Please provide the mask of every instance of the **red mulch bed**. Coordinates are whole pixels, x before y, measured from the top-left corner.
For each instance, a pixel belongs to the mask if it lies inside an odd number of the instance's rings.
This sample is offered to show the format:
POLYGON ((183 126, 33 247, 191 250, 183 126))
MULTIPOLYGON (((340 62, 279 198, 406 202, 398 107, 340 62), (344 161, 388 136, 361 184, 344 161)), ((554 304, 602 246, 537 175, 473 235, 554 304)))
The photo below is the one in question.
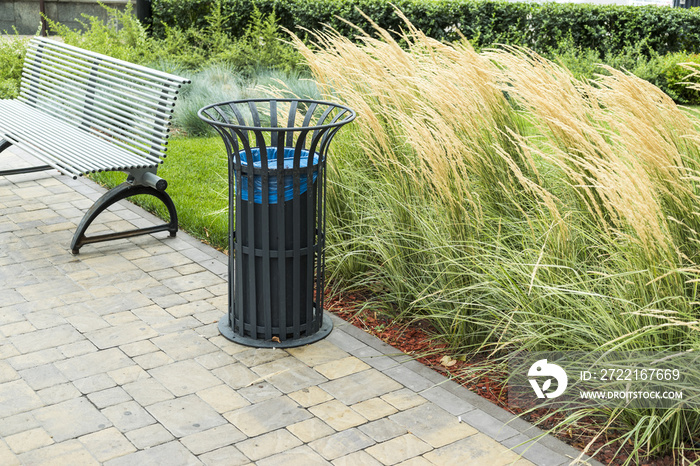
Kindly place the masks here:
MULTIPOLYGON (((474 377, 474 370, 468 370, 476 364, 482 367, 486 358, 478 356, 468 361, 452 358, 447 344, 432 337, 435 333, 427 321, 409 323, 396 321, 372 310, 360 310, 367 297, 360 292, 331 294, 327 292, 325 308, 330 312, 375 336, 432 369, 449 377, 466 388, 508 411, 534 423, 548 413, 543 410, 522 414, 526 408, 514 408, 507 403, 508 398, 506 388, 499 378, 486 374, 474 377)), ((632 452, 631 444, 624 445, 621 452, 615 457, 615 453, 620 447, 620 441, 606 447, 601 446, 616 435, 611 431, 601 435, 588 450, 588 455, 603 447, 594 458, 604 464, 614 466, 622 465, 632 452)), ((556 435, 560 439, 582 451, 600 429, 596 419, 585 419, 588 428, 582 427, 575 432, 571 429, 556 435)), ((689 464, 700 459, 700 455, 694 452, 685 453, 685 459, 669 456, 647 460, 640 464, 646 466, 668 466, 689 464)), ((539 425, 547 430, 562 419, 554 417, 539 425)))

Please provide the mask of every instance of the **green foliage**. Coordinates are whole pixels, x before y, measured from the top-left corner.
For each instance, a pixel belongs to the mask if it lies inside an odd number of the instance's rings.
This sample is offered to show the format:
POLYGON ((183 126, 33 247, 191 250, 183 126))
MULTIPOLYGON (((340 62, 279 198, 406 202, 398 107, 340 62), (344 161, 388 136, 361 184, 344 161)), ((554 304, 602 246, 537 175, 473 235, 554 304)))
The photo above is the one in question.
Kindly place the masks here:
POLYGON ((552 50, 546 55, 569 69, 576 78, 594 79, 597 74, 610 74, 599 65, 604 64, 616 69, 625 70, 657 86, 673 99, 677 104, 700 104, 700 92, 696 89, 688 87, 689 83, 700 83, 697 75, 691 75, 692 71, 685 64, 700 64, 700 55, 686 52, 674 52, 661 55, 650 49, 645 41, 622 48, 618 53, 611 53, 603 59, 595 49, 583 49, 573 46, 570 39, 561 41, 556 50, 552 50))
POLYGON ((83 30, 73 30, 62 24, 49 20, 50 29, 61 37, 66 43, 128 61, 158 67, 177 62, 179 69, 200 70, 211 64, 222 63, 248 76, 267 69, 290 71, 299 69, 299 56, 291 46, 281 41, 276 16, 272 13, 267 15, 254 8, 244 28, 244 33, 235 38, 229 32, 226 26, 234 15, 224 9, 225 0, 203 3, 202 16, 190 24, 182 24, 179 20, 172 25, 160 24, 161 35, 157 37, 149 36, 145 28, 133 15, 131 3, 124 12, 105 6, 109 19, 105 22, 98 18, 84 15, 83 30))
POLYGON ((125 11, 120 10, 102 5, 108 13, 107 23, 94 16, 82 15, 85 21, 81 21, 84 30, 72 30, 67 26, 47 18, 50 30, 61 37, 66 43, 99 53, 105 54, 120 59, 136 63, 142 63, 153 59, 156 54, 156 50, 148 36, 144 27, 134 16, 131 3, 127 3, 125 11))
POLYGON ((191 69, 203 68, 212 63, 224 63, 235 68, 237 72, 250 76, 267 69, 291 71, 299 68, 299 55, 290 45, 281 41, 277 18, 274 12, 264 14, 254 6, 245 23, 241 23, 241 33, 232 34, 229 26, 234 17, 240 16, 226 9, 225 0, 217 0, 200 6, 197 10, 201 14, 196 21, 183 24, 180 17, 168 23, 158 23, 161 34, 153 39, 159 50, 191 69))
POLYGON ((15 36, 0 37, 0 99, 15 98, 19 93, 19 87, 22 67, 26 50, 26 46, 27 40, 21 39, 15 31, 15 36))
POLYGON ((691 54, 684 52, 678 52, 664 56, 662 60, 660 60, 663 65, 660 82, 657 86, 661 87, 664 91, 678 103, 696 105, 700 104, 700 91, 696 88, 689 87, 688 83, 699 84, 700 80, 697 75, 692 75, 686 64, 691 64, 700 65, 700 54, 691 54))
MULTIPOLYGON (((298 53, 290 46, 280 40, 277 19, 274 12, 265 17, 258 8, 254 7, 249 24, 243 36, 235 42, 234 47, 219 52, 217 57, 223 61, 230 63, 238 70, 249 76, 256 74, 266 69, 276 69, 289 72, 297 68, 300 60, 298 53)), ((222 23, 217 25, 222 28, 222 23)))
POLYGON ((198 113, 199 109, 212 103, 251 98, 256 98, 277 96, 316 99, 321 98, 315 82, 298 74, 275 70, 260 71, 253 76, 243 76, 237 70, 230 65, 224 63, 210 65, 198 72, 189 75, 192 83, 182 89, 179 101, 174 114, 174 124, 177 129, 189 135, 198 136, 215 135, 213 128, 199 118, 198 113))
POLYGON ((192 82, 189 86, 184 86, 178 104, 175 108, 174 121, 175 126, 189 135, 197 136, 214 134, 211 126, 204 122, 198 117, 197 112, 203 107, 212 103, 228 101, 243 98, 244 86, 241 80, 230 66, 223 65, 211 65, 201 71, 190 76, 192 82))
MULTIPOLYGON (((539 52, 555 49, 561 41, 570 37, 576 48, 596 50, 604 59, 609 53, 618 54, 624 47, 636 44, 646 39, 649 49, 662 55, 677 51, 700 52, 700 10, 645 6, 575 4, 466 0, 285 0, 221 0, 221 7, 224 13, 226 29, 234 37, 243 37, 256 7, 265 15, 275 13, 282 27, 306 36, 298 27, 320 31, 326 24, 348 37, 356 37, 357 30, 341 19, 346 20, 367 31, 372 31, 372 25, 362 12, 384 29, 398 31, 405 28, 403 21, 395 15, 394 5, 404 13, 414 26, 429 36, 439 40, 454 41, 460 38, 459 31, 473 42, 477 48, 500 43, 527 46, 539 52)), ((154 21, 153 32, 157 37, 165 34, 165 24, 183 29, 191 27, 205 29, 209 1, 201 0, 153 0, 154 21)))

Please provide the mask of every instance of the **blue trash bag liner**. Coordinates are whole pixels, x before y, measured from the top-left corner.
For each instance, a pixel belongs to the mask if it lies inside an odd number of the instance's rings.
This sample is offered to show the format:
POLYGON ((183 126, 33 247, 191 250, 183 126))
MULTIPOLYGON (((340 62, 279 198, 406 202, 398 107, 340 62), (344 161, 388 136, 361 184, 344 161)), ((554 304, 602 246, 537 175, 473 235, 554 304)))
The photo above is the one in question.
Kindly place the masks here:
MULTIPOLYGON (((277 176, 271 174, 268 179, 269 204, 276 204, 278 192, 277 187, 277 176)), ((285 201, 290 201, 293 197, 293 176, 290 174, 284 176, 284 195, 285 201)), ((259 175, 254 175, 254 202, 262 205, 262 177, 259 175)), ((267 151, 268 169, 277 169, 277 148, 268 146, 267 151)), ((284 148, 284 168, 289 169, 293 168, 295 148, 284 148)), ((246 175, 242 175, 241 191, 242 201, 248 201, 248 180, 246 175)), ((251 148, 254 168, 261 168, 260 152, 260 148, 251 148)), ((300 195, 307 191, 307 174, 300 174, 300 195)), ((301 150, 300 168, 306 168, 308 164, 308 150, 301 150)), ((242 164, 247 166, 247 155, 245 150, 239 152, 242 164)), ((317 165, 319 158, 318 154, 314 154, 313 165, 317 165)), ((317 172, 313 172, 313 183, 315 183, 317 176, 317 172)))

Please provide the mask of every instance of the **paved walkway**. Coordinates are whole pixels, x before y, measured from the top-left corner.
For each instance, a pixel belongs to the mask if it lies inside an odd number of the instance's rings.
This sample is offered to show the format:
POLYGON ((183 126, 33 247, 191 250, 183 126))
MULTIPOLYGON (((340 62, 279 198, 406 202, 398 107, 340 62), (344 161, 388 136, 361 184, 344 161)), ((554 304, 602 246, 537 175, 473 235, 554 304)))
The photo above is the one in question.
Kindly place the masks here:
MULTIPOLYGON (((0 179, 0 465, 59 465, 107 464, 111 466, 202 464, 312 465, 317 464, 352 465, 408 464, 413 465, 557 465, 570 464, 579 452, 547 435, 535 443, 525 443, 541 432, 356 328, 336 318, 334 331, 324 341, 296 349, 253 349, 235 344, 218 335, 217 322, 227 309, 227 257, 181 232, 173 239, 165 233, 83 247, 79 256, 70 255, 69 244, 78 220, 104 190, 88 181, 46 172, 0 179)), ((158 222, 153 216, 124 201, 99 218, 92 232, 141 227, 158 222)), ((7 150, 0 155, 0 166, 6 169, 26 164, 22 156, 7 150)))

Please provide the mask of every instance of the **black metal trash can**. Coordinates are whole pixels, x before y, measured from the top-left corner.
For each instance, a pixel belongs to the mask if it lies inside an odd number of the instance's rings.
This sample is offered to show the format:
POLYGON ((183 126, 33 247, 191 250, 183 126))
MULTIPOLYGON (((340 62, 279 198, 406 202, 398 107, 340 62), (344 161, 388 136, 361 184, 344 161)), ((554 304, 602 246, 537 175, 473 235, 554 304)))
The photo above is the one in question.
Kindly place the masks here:
POLYGON ((219 323, 219 332, 232 341, 253 347, 291 347, 304 345, 325 338, 333 328, 330 318, 324 315, 325 175, 326 157, 331 140, 342 126, 354 120, 356 114, 347 107, 329 102, 295 99, 252 99, 213 104, 199 110, 200 118, 214 127, 224 140, 229 162, 229 312, 219 323))

